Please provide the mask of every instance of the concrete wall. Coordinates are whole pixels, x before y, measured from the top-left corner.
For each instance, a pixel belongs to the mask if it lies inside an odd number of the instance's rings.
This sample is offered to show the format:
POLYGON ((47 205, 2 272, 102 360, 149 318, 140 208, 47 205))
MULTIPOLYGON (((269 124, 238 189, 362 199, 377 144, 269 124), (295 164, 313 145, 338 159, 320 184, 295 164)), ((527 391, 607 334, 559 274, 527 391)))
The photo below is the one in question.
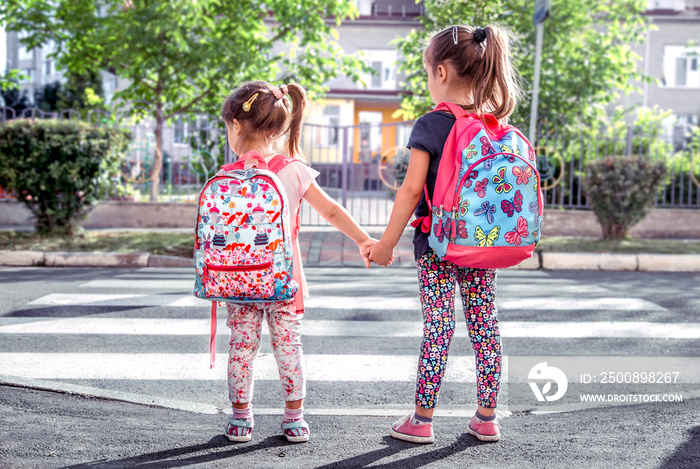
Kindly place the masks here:
MULTIPOLYGON (((95 207, 84 224, 85 228, 194 228, 196 216, 196 204, 135 203, 127 202, 104 202, 95 207)), ((631 230, 631 235, 640 238, 700 239, 700 209, 652 209, 646 218, 631 230)), ((593 212, 586 210, 553 210, 545 210, 543 229, 544 236, 563 236, 602 237, 602 232, 593 212)), ((33 224, 29 213, 21 204, 11 200, 0 200, 0 226, 25 226, 33 224)))
POLYGON ((642 89, 642 94, 636 93, 621 98, 617 103, 628 106, 634 104, 651 107, 657 104, 661 110, 671 110, 674 115, 697 115, 700 111, 700 88, 692 86, 678 87, 671 83, 663 83, 669 79, 664 76, 664 46, 685 46, 691 41, 700 42, 700 16, 681 14, 676 16, 651 14, 650 18, 656 29, 650 30, 645 44, 634 46, 633 49, 641 58, 638 63, 638 71, 647 74, 656 79, 657 83, 645 84, 637 82, 632 83, 642 89))

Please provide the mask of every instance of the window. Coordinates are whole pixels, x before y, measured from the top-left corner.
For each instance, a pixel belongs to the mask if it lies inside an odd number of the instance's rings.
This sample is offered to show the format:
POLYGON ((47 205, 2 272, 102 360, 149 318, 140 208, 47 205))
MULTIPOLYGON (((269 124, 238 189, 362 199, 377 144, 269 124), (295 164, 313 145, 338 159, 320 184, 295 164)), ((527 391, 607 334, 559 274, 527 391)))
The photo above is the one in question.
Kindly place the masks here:
POLYGON ((370 16, 372 13, 372 8, 373 0, 355 0, 355 5, 359 12, 360 16, 370 16))
POLYGON ((103 80, 103 88, 105 103, 108 104, 112 103, 113 96, 118 90, 118 77, 115 75, 108 72, 102 72, 103 80))
POLYGON ((326 105, 323 110, 322 116, 318 126, 313 126, 315 135, 315 145, 322 147, 337 147, 339 139, 338 132, 338 128, 340 124, 341 109, 339 105, 326 105))
POLYGON ((45 61, 44 62, 44 76, 51 76, 53 73, 53 61, 49 60, 45 61))
POLYGON ((358 115, 360 126, 359 160, 365 162, 378 162, 382 147, 382 125, 383 116, 381 112, 373 111, 360 111, 358 115))
POLYGON ((324 115, 326 119, 328 127, 328 137, 327 146, 337 146, 338 142, 338 127, 340 124, 340 106, 336 105, 329 105, 324 108, 324 115))
POLYGON ((18 55, 18 61, 30 60, 34 60, 34 49, 29 49, 22 44, 21 40, 28 37, 28 34, 25 32, 20 32, 17 37, 19 42, 18 55))
POLYGON ((179 118, 173 121, 173 144, 187 144, 186 137, 187 139, 187 123, 181 118, 179 118))
POLYGON ((698 55, 700 55, 700 47, 676 46, 664 46, 663 69, 663 84, 667 87, 694 88, 700 88, 700 71, 698 68, 698 55))
POLYGON ((686 58, 677 58, 676 61, 676 65, 675 86, 686 86, 687 76, 687 62, 688 62, 686 58))
POLYGON ((685 7, 685 0, 649 0, 649 9, 675 10, 682 11, 685 7))
POLYGON ((28 83, 33 82, 34 80, 34 69, 30 68, 26 68, 28 69, 22 69, 21 71, 24 76, 23 81, 23 82, 28 83))
POLYGON ((372 61, 372 67, 375 72, 372 76, 372 80, 371 87, 374 88, 382 88, 382 61, 372 61))
POLYGON ((368 89, 374 89, 393 90, 397 89, 396 72, 396 65, 397 55, 395 50, 364 50, 364 57, 367 62, 376 72, 371 75, 368 74, 363 77, 368 89))

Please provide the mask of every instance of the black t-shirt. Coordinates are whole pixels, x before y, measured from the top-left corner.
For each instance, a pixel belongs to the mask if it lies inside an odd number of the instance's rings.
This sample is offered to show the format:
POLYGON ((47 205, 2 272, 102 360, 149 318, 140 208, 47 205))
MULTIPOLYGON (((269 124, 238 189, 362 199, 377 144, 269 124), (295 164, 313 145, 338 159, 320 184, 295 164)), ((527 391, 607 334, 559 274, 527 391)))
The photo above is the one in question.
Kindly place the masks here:
MULTIPOLYGON (((440 161, 445 143, 455 122, 455 118, 451 113, 440 111, 427 113, 418 119, 414 125, 407 145, 408 149, 415 148, 429 153, 430 159, 426 183, 429 196, 432 198, 440 161)), ((428 233, 423 233, 419 225, 415 230, 413 242, 414 246, 414 254, 416 261, 430 249, 428 243, 428 233)), ((416 217, 429 215, 429 210, 424 194, 415 211, 416 217)))

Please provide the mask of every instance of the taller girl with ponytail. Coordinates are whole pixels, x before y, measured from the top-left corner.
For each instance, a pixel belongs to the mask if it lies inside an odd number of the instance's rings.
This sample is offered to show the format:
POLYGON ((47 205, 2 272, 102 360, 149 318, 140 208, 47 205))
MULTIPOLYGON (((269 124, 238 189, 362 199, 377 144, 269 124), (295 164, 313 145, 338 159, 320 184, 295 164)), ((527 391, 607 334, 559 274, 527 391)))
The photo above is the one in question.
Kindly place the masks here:
MULTIPOLYGON (((510 55, 509 34, 504 28, 491 25, 486 27, 452 26, 434 34, 424 52, 423 59, 430 95, 435 104, 446 103, 442 107, 419 118, 414 125, 407 146, 411 151, 407 174, 397 195, 390 220, 382 239, 370 249, 370 260, 382 265, 389 262, 394 248, 413 213, 420 219, 431 215, 428 200, 433 200, 439 168, 446 142, 456 122, 456 117, 448 108, 462 115, 460 107, 472 117, 496 127, 506 124, 517 103, 520 93, 510 55)), ((438 398, 456 322, 455 305, 456 290, 461 294, 471 343, 475 355, 477 411, 469 422, 467 431, 482 441, 499 441, 500 427, 495 413, 499 392, 502 357, 496 303, 496 270, 474 267, 463 267, 442 259, 429 245, 429 235, 418 225, 414 234, 414 255, 417 262, 424 327, 416 384, 415 410, 392 425, 390 434, 395 438, 417 443, 430 443, 434 441, 432 419, 438 398)), ((485 201, 469 206, 466 199, 460 203, 459 213, 477 213, 480 209, 487 217, 500 208, 485 201)), ((467 158, 478 154, 482 158, 495 152, 484 135, 481 144, 464 150, 467 158)), ((479 232, 463 225, 457 236, 476 240, 479 232)), ((490 180, 478 178, 474 190, 480 195, 490 180)), ((494 229, 482 243, 493 242, 492 236, 498 237, 498 230, 494 229)), ((478 264, 471 258, 466 261, 478 264)))
MULTIPOLYGON (((295 159, 276 173, 285 190, 291 216, 291 233, 298 233, 298 211, 303 198, 326 220, 356 243, 366 266, 369 267, 368 250, 374 242, 342 206, 329 197, 314 180, 319 173, 305 164, 300 143, 303 117, 307 102, 304 88, 298 84, 274 85, 261 81, 244 83, 225 100, 221 114, 227 128, 228 144, 239 157, 254 150, 267 162, 280 153, 295 159)), ((298 239, 293 238, 293 277, 300 287, 293 300, 263 303, 227 303, 228 320, 227 324, 231 331, 228 371, 229 396, 233 407, 233 415, 226 424, 225 435, 230 441, 243 442, 250 441, 253 427, 252 399, 253 395, 253 369, 259 348, 263 317, 267 318, 272 348, 278 366, 284 399, 283 433, 289 442, 304 442, 309 440, 309 427, 303 417, 303 402, 306 391, 300 334, 301 320, 304 314, 303 301, 307 288, 303 273, 298 239)))

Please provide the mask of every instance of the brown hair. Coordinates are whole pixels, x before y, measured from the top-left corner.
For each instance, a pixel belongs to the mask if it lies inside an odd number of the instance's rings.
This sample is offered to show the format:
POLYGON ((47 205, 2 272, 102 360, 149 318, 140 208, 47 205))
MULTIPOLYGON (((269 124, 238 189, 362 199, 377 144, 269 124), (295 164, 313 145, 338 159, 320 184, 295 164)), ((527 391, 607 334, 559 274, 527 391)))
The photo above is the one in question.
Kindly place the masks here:
POLYGON ((280 99, 276 98, 273 92, 280 89, 264 81, 256 81, 243 84, 226 99, 223 105, 221 115, 227 125, 231 125, 236 118, 243 127, 246 132, 253 133, 259 138, 265 141, 275 140, 288 134, 286 152, 289 156, 303 158, 300 143, 303 114, 307 103, 305 90, 300 84, 286 84, 288 94, 291 99, 284 96, 280 99), (249 110, 245 112, 243 104, 250 102, 249 110), (250 101, 257 92, 257 95, 251 103, 250 101))
POLYGON ((486 113, 494 115, 499 121, 506 122, 513 112, 521 93, 516 72, 511 60, 510 47, 512 36, 505 28, 493 25, 482 28, 470 26, 452 26, 434 34, 424 52, 424 62, 431 67, 435 74, 439 65, 448 62, 454 67, 458 75, 471 90, 473 103, 458 103, 468 104, 475 109, 477 114, 482 115, 486 113))

